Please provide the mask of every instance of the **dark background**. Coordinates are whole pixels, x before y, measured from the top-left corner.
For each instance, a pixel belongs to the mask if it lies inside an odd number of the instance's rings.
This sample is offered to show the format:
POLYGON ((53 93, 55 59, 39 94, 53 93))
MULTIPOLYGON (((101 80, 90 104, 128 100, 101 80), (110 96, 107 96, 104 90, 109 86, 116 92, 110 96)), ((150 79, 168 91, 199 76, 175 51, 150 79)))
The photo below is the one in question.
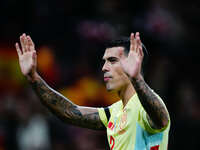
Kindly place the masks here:
POLYGON ((142 0, 138 1, 124 0, 44 0, 1 0, 0 3, 0 150, 8 150, 12 149, 21 150, 86 150, 90 149, 101 150, 105 149, 106 145, 106 136, 105 132, 94 131, 66 125, 50 114, 46 108, 40 104, 39 100, 21 73, 19 67, 17 55, 14 46, 15 42, 19 41, 19 36, 23 33, 30 35, 35 43, 38 56, 38 69, 41 75, 49 85, 69 98, 76 104, 88 106, 107 106, 119 99, 114 94, 108 94, 103 86, 101 69, 102 65, 101 60, 104 51, 103 44, 108 40, 122 36, 129 36, 131 32, 140 32, 142 41, 146 46, 149 52, 149 59, 145 69, 145 80, 163 99, 167 106, 171 117, 171 126, 168 150, 186 149, 198 149, 200 119, 199 80, 200 53, 199 46, 200 6, 198 1, 190 0, 191 1, 181 0, 172 1, 162 0, 142 0))

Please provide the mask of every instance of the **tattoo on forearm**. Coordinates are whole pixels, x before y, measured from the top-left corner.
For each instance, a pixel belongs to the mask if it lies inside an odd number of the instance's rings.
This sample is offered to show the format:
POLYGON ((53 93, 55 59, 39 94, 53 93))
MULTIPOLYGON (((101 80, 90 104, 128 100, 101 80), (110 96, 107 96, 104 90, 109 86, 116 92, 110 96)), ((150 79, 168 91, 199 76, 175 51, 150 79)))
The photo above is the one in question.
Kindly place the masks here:
POLYGON ((101 130, 105 129, 105 128, 100 119, 98 112, 86 114, 82 114, 77 105, 74 104, 69 100, 57 92, 52 89, 40 78, 33 82, 31 83, 36 93, 40 98, 41 101, 48 109, 62 120, 65 122, 82 127, 99 130, 101 130))
POLYGON ((159 129, 163 127, 168 124, 169 118, 168 113, 166 109, 166 108, 162 102, 159 98, 153 91, 145 82, 143 79, 139 79, 141 80, 133 80, 133 82, 132 82, 139 98, 141 103, 146 111, 147 113, 147 118, 152 128, 159 129))

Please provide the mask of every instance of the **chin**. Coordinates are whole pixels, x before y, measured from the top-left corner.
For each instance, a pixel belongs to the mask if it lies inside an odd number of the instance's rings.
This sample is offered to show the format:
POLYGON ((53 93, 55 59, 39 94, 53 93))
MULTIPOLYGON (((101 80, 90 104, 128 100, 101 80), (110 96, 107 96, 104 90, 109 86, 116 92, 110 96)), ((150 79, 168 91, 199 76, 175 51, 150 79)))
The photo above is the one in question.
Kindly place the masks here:
POLYGON ((108 92, 116 92, 117 91, 116 88, 115 88, 108 84, 106 84, 106 88, 108 92))
POLYGON ((112 92, 114 90, 107 88, 106 88, 108 92, 112 92))
POLYGON ((106 89, 108 92, 112 91, 112 90, 111 86, 107 83, 106 85, 106 89))

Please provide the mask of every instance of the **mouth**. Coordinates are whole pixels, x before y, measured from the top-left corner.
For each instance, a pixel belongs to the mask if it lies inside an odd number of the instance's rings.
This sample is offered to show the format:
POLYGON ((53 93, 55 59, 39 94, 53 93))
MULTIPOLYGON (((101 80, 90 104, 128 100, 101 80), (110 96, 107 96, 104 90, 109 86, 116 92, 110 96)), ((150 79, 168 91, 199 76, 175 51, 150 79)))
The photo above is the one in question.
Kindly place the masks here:
POLYGON ((112 77, 104 77, 104 82, 108 82, 111 78, 112 77))

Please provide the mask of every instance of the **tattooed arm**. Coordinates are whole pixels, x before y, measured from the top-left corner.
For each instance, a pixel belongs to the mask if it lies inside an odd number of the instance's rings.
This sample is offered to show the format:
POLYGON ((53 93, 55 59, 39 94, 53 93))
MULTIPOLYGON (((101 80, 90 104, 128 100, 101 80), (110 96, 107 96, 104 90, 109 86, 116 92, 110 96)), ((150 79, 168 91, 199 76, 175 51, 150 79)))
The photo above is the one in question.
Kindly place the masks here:
POLYGON ((68 123, 82 127, 93 129, 100 129, 98 130, 105 129, 105 128, 103 124, 100 119, 97 108, 83 107, 78 106, 74 104, 66 98, 60 94, 49 87, 41 78, 37 73, 36 69, 37 67, 37 57, 35 47, 33 42, 30 36, 26 36, 26 34, 22 34, 24 35, 20 36, 20 40, 21 48, 20 48, 18 43, 16 43, 16 49, 18 54, 20 67, 22 74, 26 77, 27 77, 33 87, 33 88, 37 94, 40 98, 41 102, 47 107, 55 114, 64 121, 68 123))
POLYGON ((168 124, 169 120, 169 115, 167 110, 164 104, 160 98, 158 96, 145 82, 143 78, 141 77, 142 78, 134 79, 133 78, 132 83, 136 91, 142 105, 147 113, 147 118, 149 123, 152 128, 156 129, 160 129, 164 127, 168 124))
POLYGON ((34 80, 30 82, 33 87, 34 90, 40 98, 41 101, 48 109, 62 120, 67 123, 78 126, 92 129, 101 130, 106 128, 104 126, 100 119, 97 108, 86 107, 82 107, 74 104, 68 99, 63 96, 49 87, 41 78, 37 73, 36 76, 34 80))
POLYGON ((163 128, 164 127, 168 124, 169 120, 169 115, 167 110, 163 102, 162 101, 145 82, 141 74, 141 68, 144 55, 142 47, 142 41, 141 43, 139 32, 136 32, 136 34, 132 33, 130 36, 130 50, 128 55, 129 56, 120 61, 125 72, 130 78, 135 89, 137 93, 141 103, 147 113, 147 118, 152 128, 159 129, 163 128))

